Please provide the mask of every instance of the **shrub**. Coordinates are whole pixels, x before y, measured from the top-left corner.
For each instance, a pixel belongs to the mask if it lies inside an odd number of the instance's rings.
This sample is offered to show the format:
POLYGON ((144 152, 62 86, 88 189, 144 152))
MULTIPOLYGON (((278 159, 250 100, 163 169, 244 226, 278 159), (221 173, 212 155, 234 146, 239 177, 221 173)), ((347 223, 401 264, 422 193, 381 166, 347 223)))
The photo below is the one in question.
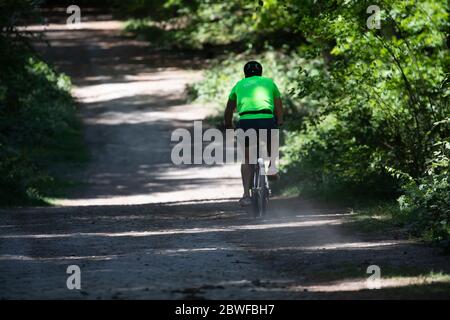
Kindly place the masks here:
POLYGON ((446 241, 450 240, 450 141, 442 141, 436 144, 436 150, 433 158, 429 161, 425 175, 417 179, 410 178, 405 181, 403 187, 404 194, 398 200, 401 210, 412 222, 415 232, 419 234, 428 240, 441 241, 446 241))
POLYGON ((46 63, 31 49, 29 38, 14 28, 22 16, 29 16, 29 12, 33 12, 35 4, 28 1, 7 1, 0 17, 0 62, 2 69, 0 76, 0 204, 24 204, 40 200, 54 180, 54 176, 49 173, 55 164, 82 159, 85 154, 80 124, 76 115, 75 104, 70 93, 71 82, 69 78, 63 74, 57 73, 51 66, 46 63))

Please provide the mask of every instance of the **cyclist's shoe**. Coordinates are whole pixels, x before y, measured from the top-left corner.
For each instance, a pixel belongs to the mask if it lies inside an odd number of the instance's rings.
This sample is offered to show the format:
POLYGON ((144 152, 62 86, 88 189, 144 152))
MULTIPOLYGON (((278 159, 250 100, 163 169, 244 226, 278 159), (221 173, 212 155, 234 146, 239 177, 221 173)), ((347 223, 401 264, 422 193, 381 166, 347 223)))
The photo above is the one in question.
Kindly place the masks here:
POLYGON ((239 201, 240 206, 242 206, 242 207, 251 205, 251 198, 247 196, 246 197, 242 197, 239 201))

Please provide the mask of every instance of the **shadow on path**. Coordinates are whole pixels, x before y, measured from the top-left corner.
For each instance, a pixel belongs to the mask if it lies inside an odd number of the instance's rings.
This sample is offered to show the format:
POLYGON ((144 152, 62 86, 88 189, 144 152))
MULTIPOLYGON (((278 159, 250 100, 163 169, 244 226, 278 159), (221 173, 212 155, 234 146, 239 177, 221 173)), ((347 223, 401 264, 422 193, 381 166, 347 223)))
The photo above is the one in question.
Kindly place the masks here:
POLYGON ((237 207, 234 200, 207 201, 181 202, 127 206, 103 206, 26 209, 14 212, 1 212, 0 261, 0 296, 6 298, 155 298, 261 299, 358 298, 407 297, 414 298, 445 297, 449 285, 436 280, 434 284, 420 278, 433 270, 448 272, 448 258, 435 256, 429 248, 387 238, 370 241, 362 241, 341 233, 340 226, 343 222, 347 211, 328 208, 315 209, 308 202, 297 199, 273 199, 272 210, 265 219, 254 219, 244 210, 237 207), (371 264, 379 265, 386 276, 398 278, 392 283, 386 282, 384 290, 366 290, 367 268, 371 264), (65 289, 66 267, 73 264, 80 266, 83 280, 82 293, 65 289), (426 289, 416 291, 419 285, 426 289), (28 288, 40 288, 30 292, 28 288))

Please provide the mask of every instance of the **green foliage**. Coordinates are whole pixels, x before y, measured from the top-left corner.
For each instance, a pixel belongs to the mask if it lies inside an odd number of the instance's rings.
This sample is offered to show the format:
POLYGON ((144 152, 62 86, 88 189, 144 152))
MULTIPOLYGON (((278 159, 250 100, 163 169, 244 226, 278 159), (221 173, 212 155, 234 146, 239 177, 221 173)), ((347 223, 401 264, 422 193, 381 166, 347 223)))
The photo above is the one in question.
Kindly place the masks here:
POLYGON ((446 241, 450 240, 450 141, 443 141, 436 144, 437 149, 434 153, 434 157, 429 161, 425 175, 416 180, 411 178, 407 179, 403 185, 404 194, 398 199, 401 211, 406 215, 412 218, 416 231, 428 240, 446 241))
POLYGON ((138 39, 146 40, 157 46, 161 49, 172 50, 180 49, 187 50, 194 50, 199 48, 199 44, 191 40, 188 32, 184 29, 173 28, 171 29, 165 29, 165 25, 159 23, 145 18, 143 19, 129 19, 125 25, 125 31, 136 34, 138 39))
POLYGON ((276 47, 282 47, 288 44, 296 44, 302 35, 296 30, 295 23, 284 7, 282 7, 282 2, 277 0, 255 1, 235 0, 231 1, 195 0, 146 1, 134 0, 121 5, 118 11, 128 13, 137 19, 128 24, 127 30, 143 36, 159 45, 198 49, 221 45, 236 45, 241 49, 246 49, 248 45, 255 49, 264 50, 266 42, 276 47))
MULTIPOLYGON (((2 68, 0 76, 0 203, 9 205, 33 203, 41 198, 48 188, 54 186, 54 177, 48 173, 53 165, 65 161, 75 161, 82 160, 85 151, 78 121, 75 112, 75 105, 70 93, 70 79, 63 74, 59 74, 43 61, 38 56, 29 46, 29 39, 15 29, 14 24, 19 22, 7 18, 5 13, 0 20, 2 27, 0 37, 0 57, 2 68)), ((9 11, 10 17, 21 17, 20 6, 10 6, 9 11)), ((23 5, 24 10, 31 9, 26 6, 29 1, 18 1, 23 5)))
POLYGON ((448 171, 442 170, 446 163, 442 153, 436 153, 433 146, 449 138, 448 126, 435 126, 450 114, 449 97, 449 80, 450 60, 447 42, 449 23, 447 1, 384 1, 378 4, 382 9, 381 30, 368 30, 365 25, 367 2, 337 1, 328 6, 320 2, 310 8, 311 13, 320 8, 313 17, 300 11, 292 13, 299 16, 300 26, 308 43, 299 50, 303 56, 323 61, 314 65, 307 63, 302 69, 295 94, 300 97, 308 97, 315 106, 316 112, 289 134, 284 150, 285 159, 283 169, 286 178, 295 184, 299 181, 311 189, 319 189, 328 193, 340 189, 355 194, 363 192, 395 194, 400 191, 405 193, 400 202, 404 214, 410 216, 420 233, 425 233, 429 239, 443 240, 448 237, 448 208, 450 189, 448 183, 448 171), (411 177, 406 184, 404 176, 411 177))
POLYGON ((116 15, 124 17, 132 17, 138 19, 150 19, 153 21, 163 21, 175 16, 179 8, 178 1, 154 0, 132 0, 126 1, 114 0, 111 4, 116 14, 116 15))
POLYGON ((379 162, 379 155, 371 150, 369 146, 362 144, 355 138, 353 128, 345 125, 336 115, 332 114, 322 117, 315 123, 306 120, 305 129, 301 131, 292 131, 287 133, 286 144, 282 147, 283 159, 282 171, 287 184, 294 184, 300 181, 304 190, 313 193, 346 193, 354 196, 372 195, 376 194, 380 195, 392 194, 395 190, 388 185, 392 185, 392 178, 387 174, 379 174, 384 171, 379 162))
MULTIPOLYGON (((418 39, 423 38, 426 31, 417 34, 411 22, 410 29, 401 29, 395 20, 384 22, 389 33, 400 33, 404 36, 384 35, 373 31, 365 30, 359 26, 358 7, 344 8, 324 15, 325 24, 317 23, 314 29, 316 36, 320 35, 324 44, 327 38, 333 36, 335 46, 322 46, 320 54, 328 56, 328 61, 313 73, 305 69, 299 80, 298 96, 306 95, 316 100, 319 107, 318 115, 304 131, 307 136, 309 131, 321 130, 321 122, 331 114, 339 124, 328 139, 339 141, 339 145, 331 145, 327 150, 333 153, 341 153, 344 158, 347 152, 353 156, 361 155, 365 159, 364 150, 368 150, 371 156, 364 166, 369 172, 374 166, 381 174, 384 166, 392 166, 416 176, 423 172, 425 160, 432 144, 432 137, 428 134, 434 121, 442 119, 448 109, 448 100, 443 95, 442 87, 446 80, 445 72, 448 65, 443 29, 446 25, 445 15, 441 15, 430 23, 427 30, 434 36, 425 44, 418 39), (355 151, 354 144, 358 145, 361 152, 355 151), (342 135, 342 129, 349 134, 342 135)), ((399 10, 400 1, 385 7, 391 7, 390 17, 399 10)), ((421 19, 422 15, 417 15, 416 20, 421 19)), ((336 162, 341 162, 338 156, 336 162)))

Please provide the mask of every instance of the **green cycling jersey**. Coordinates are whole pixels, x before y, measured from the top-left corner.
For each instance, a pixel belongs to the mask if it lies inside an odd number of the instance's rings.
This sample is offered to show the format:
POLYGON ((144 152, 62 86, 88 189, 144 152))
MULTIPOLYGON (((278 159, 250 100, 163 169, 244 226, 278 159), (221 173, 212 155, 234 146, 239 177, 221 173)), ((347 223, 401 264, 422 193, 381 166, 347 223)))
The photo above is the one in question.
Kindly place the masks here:
POLYGON ((274 101, 276 98, 280 98, 280 93, 276 85, 272 79, 260 76, 252 76, 241 80, 233 87, 229 96, 229 99, 237 102, 237 110, 240 115, 240 119, 253 119, 272 118, 274 109, 274 101), (261 110, 261 114, 257 112, 261 110), (271 110, 271 114, 267 112, 271 110))

